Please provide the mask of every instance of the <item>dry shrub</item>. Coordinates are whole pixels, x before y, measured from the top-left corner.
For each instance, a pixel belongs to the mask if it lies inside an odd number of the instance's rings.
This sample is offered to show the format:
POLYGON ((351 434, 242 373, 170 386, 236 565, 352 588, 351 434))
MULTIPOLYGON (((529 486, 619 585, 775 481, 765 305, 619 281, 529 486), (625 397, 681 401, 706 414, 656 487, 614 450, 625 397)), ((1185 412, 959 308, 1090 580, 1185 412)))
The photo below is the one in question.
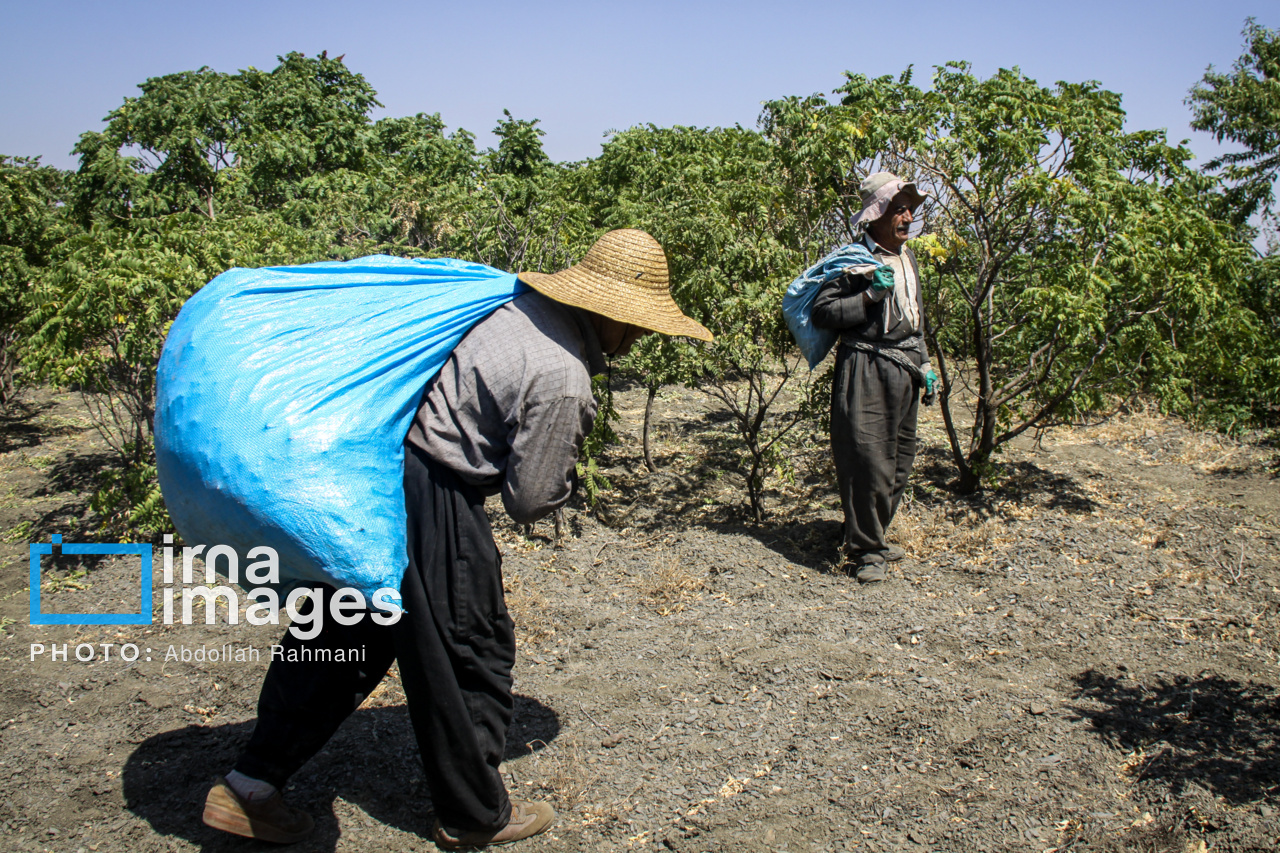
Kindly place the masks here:
POLYGON ((1080 435, 1085 439, 1116 446, 1132 457, 1149 464, 1170 463, 1187 465, 1201 472, 1210 472, 1231 467, 1246 467, 1262 460, 1264 455, 1256 448, 1226 436, 1211 432, 1200 432, 1175 417, 1160 414, 1156 409, 1149 407, 1109 419, 1104 423, 1081 430, 1080 435), (1172 433, 1182 447, 1173 455, 1158 455, 1145 443, 1146 439, 1167 437, 1172 433))
POLYGON ((1184 440, 1182 451, 1172 460, 1178 463, 1188 465, 1202 472, 1210 472, 1226 467, 1232 467, 1253 461, 1242 445, 1227 438, 1210 433, 1195 433, 1184 440))
POLYGON ((941 514, 922 509, 917 503, 905 511, 901 511, 896 515, 891 529, 893 538, 913 559, 926 560, 941 554, 957 554, 972 557, 978 557, 989 553, 997 546, 1008 540, 1008 524, 999 518, 980 519, 972 513, 956 523, 941 514))
POLYGON ((930 514, 917 511, 906 511, 905 503, 895 517, 891 529, 892 537, 897 544, 905 550, 908 556, 917 559, 926 559, 937 552, 936 544, 937 526, 936 521, 930 514))
POLYGON ((701 599, 701 590, 706 589, 706 577, 693 572, 676 554, 669 554, 660 550, 655 554, 653 572, 640 578, 638 582, 645 604, 658 614, 664 616, 683 611, 689 603, 701 599))
POLYGON ((560 741, 536 753, 537 786, 547 793, 557 807, 568 810, 576 809, 586 802, 588 794, 592 792, 600 781, 600 772, 589 772, 582 746, 577 740, 560 741))
POLYGON ((1010 542, 1007 525, 1003 520, 996 518, 989 518, 979 523, 975 521, 962 525, 952 525, 952 534, 945 546, 946 550, 968 556, 978 556, 991 553, 997 546, 1010 542))

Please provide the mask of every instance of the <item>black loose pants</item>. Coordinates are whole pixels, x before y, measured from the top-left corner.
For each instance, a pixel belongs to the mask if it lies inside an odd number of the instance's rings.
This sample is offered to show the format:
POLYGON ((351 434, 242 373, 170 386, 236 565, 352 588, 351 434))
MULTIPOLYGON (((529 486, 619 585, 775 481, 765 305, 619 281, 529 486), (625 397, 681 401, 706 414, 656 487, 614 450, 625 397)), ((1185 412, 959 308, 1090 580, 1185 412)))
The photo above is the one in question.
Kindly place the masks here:
POLYGON ((319 750, 381 680, 393 661, 397 661, 436 816, 453 830, 478 831, 502 828, 510 817, 510 804, 499 770, 513 708, 511 672, 515 653, 514 627, 505 606, 499 556, 480 493, 416 448, 406 444, 404 482, 408 520, 408 566, 400 589, 404 613, 396 625, 380 626, 367 616, 353 626, 340 625, 325 611, 323 629, 314 639, 302 641, 287 632, 282 643, 286 659, 290 650, 365 648, 364 661, 349 662, 272 660, 262 688, 255 731, 236 770, 280 787, 319 750))
MULTIPOLYGON (((887 546, 885 534, 907 485, 917 447, 918 390, 907 370, 884 357, 854 349, 842 343, 838 350, 832 391, 831 416, 832 447, 844 516, 843 546, 848 556, 871 562, 881 561, 887 546)), ((903 353, 918 362, 919 354, 907 349, 903 353)))

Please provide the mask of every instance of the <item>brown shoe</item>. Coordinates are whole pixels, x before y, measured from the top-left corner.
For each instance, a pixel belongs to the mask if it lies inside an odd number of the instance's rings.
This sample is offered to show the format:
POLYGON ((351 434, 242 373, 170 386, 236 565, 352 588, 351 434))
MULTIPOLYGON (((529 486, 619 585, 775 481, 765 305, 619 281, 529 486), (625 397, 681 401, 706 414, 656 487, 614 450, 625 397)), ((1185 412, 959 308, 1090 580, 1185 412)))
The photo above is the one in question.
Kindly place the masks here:
POLYGON ((463 832, 446 828, 437 819, 433 829, 433 840, 441 849, 454 850, 512 843, 543 832, 550 826, 556 815, 550 804, 539 802, 526 802, 512 799, 511 804, 511 815, 507 825, 500 830, 463 832))
POLYGON ((286 805, 279 790, 260 802, 243 800, 224 780, 218 780, 207 795, 202 821, 208 826, 242 836, 282 844, 291 844, 306 838, 315 826, 312 818, 305 812, 286 805))

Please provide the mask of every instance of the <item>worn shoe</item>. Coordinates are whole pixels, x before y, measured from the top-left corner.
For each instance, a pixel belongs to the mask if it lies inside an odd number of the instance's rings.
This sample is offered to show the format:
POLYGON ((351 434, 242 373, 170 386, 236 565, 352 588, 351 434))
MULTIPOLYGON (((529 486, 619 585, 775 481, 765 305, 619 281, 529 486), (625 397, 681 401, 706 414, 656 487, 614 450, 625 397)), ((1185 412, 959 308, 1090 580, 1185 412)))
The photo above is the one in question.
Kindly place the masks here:
POLYGON ((883 559, 889 562, 894 562, 902 560, 906 557, 906 553, 904 549, 896 545, 889 544, 881 553, 883 559))
POLYGON ((529 802, 512 799, 511 804, 511 815, 507 826, 497 831, 458 831, 444 827, 437 819, 433 829, 433 839, 440 848, 448 850, 464 849, 512 843, 543 832, 550 826, 556 815, 550 804, 539 802, 529 802))
POLYGON ((870 562, 862 565, 858 568, 855 576, 858 583, 863 584, 882 582, 886 580, 887 574, 885 564, 881 562, 870 562))
POLYGON ((305 839, 315 826, 312 818, 305 812, 286 805, 279 790, 261 802, 244 800, 223 780, 218 780, 207 796, 202 820, 207 826, 238 835, 280 844, 290 844, 305 839))

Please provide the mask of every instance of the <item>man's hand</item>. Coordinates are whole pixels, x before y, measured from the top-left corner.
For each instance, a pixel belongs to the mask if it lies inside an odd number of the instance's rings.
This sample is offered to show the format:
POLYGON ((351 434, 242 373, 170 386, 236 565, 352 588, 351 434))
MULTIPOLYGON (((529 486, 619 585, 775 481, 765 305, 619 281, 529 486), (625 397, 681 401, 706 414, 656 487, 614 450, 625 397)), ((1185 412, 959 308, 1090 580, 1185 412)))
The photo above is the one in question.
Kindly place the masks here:
POLYGON ((926 405, 932 405, 936 398, 936 392, 939 378, 936 372, 930 366, 925 374, 925 392, 922 398, 922 402, 926 405))
POLYGON ((876 292, 878 297, 883 298, 888 292, 892 291, 895 285, 893 270, 888 265, 881 265, 874 270, 872 278, 871 288, 876 292))

